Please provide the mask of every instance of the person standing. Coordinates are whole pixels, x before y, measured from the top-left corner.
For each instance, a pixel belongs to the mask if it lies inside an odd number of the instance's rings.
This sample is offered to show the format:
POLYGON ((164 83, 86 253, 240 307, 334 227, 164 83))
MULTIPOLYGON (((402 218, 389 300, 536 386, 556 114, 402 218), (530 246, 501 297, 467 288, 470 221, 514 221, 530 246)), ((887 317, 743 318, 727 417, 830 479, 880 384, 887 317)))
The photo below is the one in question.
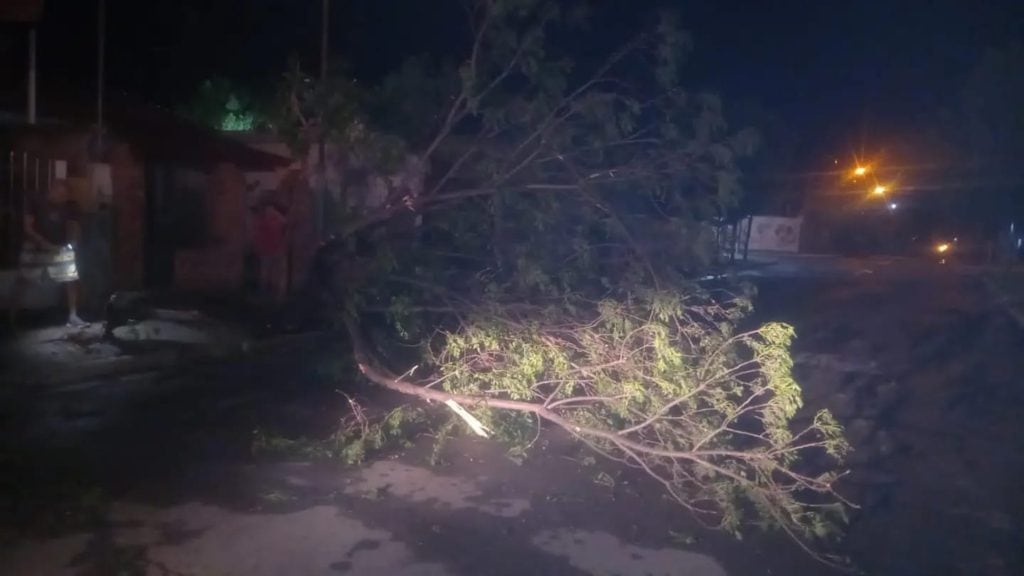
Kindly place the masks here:
POLYGON ((288 224, 287 210, 268 197, 264 197, 257 206, 253 226, 252 244, 259 261, 260 291, 270 297, 272 302, 279 303, 286 295, 287 288, 288 224))
POLYGON ((23 239, 19 262, 19 271, 13 286, 9 312, 11 326, 13 327, 26 290, 29 286, 52 282, 64 285, 67 305, 67 326, 72 327, 83 327, 89 325, 78 316, 78 273, 74 247, 78 242, 80 233, 67 182, 63 180, 55 180, 43 198, 27 197, 26 202, 23 227, 23 239))

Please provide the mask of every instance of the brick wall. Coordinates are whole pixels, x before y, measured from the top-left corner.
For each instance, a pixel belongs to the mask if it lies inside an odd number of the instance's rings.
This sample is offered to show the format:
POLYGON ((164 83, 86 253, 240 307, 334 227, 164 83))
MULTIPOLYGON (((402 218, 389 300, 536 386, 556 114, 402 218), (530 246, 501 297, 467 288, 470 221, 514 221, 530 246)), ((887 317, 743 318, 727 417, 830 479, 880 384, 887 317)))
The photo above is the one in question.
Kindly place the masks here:
POLYGON ((246 187, 243 173, 231 164, 221 164, 214 168, 207 177, 205 208, 207 212, 208 232, 206 246, 195 249, 179 250, 175 255, 175 287, 183 290, 203 292, 232 292, 242 289, 244 258, 247 237, 245 228, 246 208, 245 197, 246 187))
POLYGON ((145 195, 145 181, 143 164, 132 152, 128 145, 118 143, 113 145, 110 151, 113 214, 114 224, 113 257, 114 288, 121 290, 129 290, 142 288, 144 280, 145 195))

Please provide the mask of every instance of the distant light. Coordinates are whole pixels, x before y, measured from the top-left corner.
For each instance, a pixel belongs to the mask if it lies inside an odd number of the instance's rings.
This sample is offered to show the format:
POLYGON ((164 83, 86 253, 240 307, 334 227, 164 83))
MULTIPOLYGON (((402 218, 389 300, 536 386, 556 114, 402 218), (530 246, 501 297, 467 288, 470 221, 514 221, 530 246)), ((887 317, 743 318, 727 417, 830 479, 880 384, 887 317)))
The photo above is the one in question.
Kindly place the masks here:
POLYGON ((876 195, 882 195, 886 193, 888 189, 884 186, 882 185, 878 185, 873 189, 873 193, 876 195))
POLYGON ((895 210, 897 209, 898 205, 896 202, 891 202, 889 205, 889 209, 894 211, 895 210))
POLYGON ((1024 241, 1024 239, 1020 238, 1018 238, 1017 243, 1017 247, 1019 250, 1022 246, 1022 241, 1024 241))
POLYGON ((953 240, 954 243, 957 243, 958 241, 958 237, 954 237, 953 240))
POLYGON ((1013 233, 1014 231, 1015 226, 1013 222, 1011 222, 1010 227, 1010 232, 1013 233))
POLYGON ((869 168, 866 166, 857 166, 854 170, 853 172, 855 176, 861 176, 865 175, 868 171, 869 168))
POLYGON ((942 243, 936 246, 936 250, 940 253, 944 253, 946 252, 950 249, 950 245, 947 243, 942 243))

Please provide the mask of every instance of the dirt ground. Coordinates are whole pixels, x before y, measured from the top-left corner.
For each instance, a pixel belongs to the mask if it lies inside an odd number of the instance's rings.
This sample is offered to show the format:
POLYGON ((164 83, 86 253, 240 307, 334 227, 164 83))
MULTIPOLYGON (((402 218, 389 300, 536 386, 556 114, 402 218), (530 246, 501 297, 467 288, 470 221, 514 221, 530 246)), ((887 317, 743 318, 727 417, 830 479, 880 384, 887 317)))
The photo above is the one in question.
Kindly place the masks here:
MULTIPOLYGON (((590 463, 573 443, 559 436, 546 437, 521 466, 505 457, 502 448, 484 440, 457 438, 446 448, 442 465, 428 465, 432 439, 421 436, 411 448, 388 450, 358 468, 330 462, 281 462, 252 457, 250 448, 254 430, 271 430, 291 436, 329 434, 344 404, 337 388, 381 402, 393 401, 353 384, 339 384, 329 359, 338 343, 326 342, 282 354, 90 381, 53 389, 10 386, 0 391, 0 526, 0 574, 176 574, 523 575, 837 575, 779 536, 752 533, 742 541, 701 527, 645 479, 602 462, 590 463)), ((894 278, 868 274, 845 278, 761 279, 758 318, 787 320, 797 327, 798 378, 806 390, 807 409, 829 406, 845 424, 855 449, 842 490, 859 505, 840 548, 866 573, 879 575, 1024 574, 1024 493, 1018 486, 1024 467, 1024 437, 1017 422, 1024 409, 1024 331, 997 306, 976 277, 941 274, 894 278)))

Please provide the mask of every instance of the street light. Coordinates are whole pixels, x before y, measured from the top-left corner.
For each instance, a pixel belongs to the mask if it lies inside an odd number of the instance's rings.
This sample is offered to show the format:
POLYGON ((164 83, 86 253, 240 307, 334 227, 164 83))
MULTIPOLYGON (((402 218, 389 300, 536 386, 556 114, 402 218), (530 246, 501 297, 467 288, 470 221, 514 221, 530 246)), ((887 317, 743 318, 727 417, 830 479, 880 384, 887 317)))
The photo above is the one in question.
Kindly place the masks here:
POLYGON ((886 186, 880 185, 876 185, 874 189, 873 190, 873 194, 878 195, 884 195, 888 190, 886 186))
POLYGON ((853 174, 856 178, 856 176, 863 176, 868 172, 869 168, 868 166, 858 166, 853 170, 853 174))

